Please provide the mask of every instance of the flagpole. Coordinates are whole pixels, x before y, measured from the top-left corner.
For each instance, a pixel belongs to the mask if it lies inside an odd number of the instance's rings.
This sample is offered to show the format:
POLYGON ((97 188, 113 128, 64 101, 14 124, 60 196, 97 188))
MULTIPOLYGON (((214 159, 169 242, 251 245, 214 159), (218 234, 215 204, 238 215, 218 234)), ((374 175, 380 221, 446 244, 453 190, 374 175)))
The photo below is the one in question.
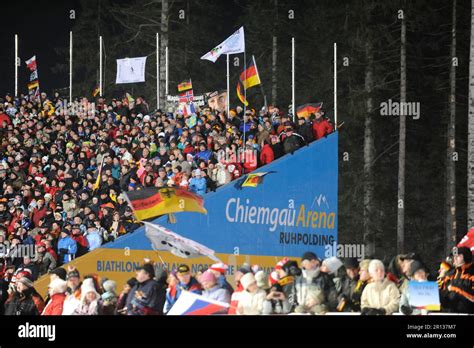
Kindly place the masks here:
POLYGON ((337 43, 334 43, 334 123, 337 130, 337 43))
POLYGON ((230 73, 229 58, 229 54, 226 55, 227 69, 227 77, 226 75, 227 83, 227 107, 226 109, 227 117, 229 117, 230 105, 230 73))
POLYGON ((103 97, 103 87, 102 82, 103 84, 102 78, 103 62, 102 58, 103 54, 102 50, 103 50, 102 44, 103 40, 102 36, 99 36, 99 78, 99 96, 103 97))
POLYGON ((166 46, 165 51, 165 55, 166 63, 165 68, 166 78, 165 93, 167 99, 169 91, 168 87, 169 71, 169 67, 168 50, 168 46, 166 46))
POLYGON ((293 36, 292 39, 292 85, 292 106, 293 120, 293 124, 295 121, 295 114, 296 110, 295 101, 295 41, 293 36))
MULTIPOLYGON (((244 99, 246 103, 244 103, 244 127, 243 144, 243 148, 245 152, 246 140, 246 124, 245 119, 246 109, 247 97, 246 88, 244 85, 244 99)), ((246 63, 246 49, 244 49, 244 68, 245 76, 244 80, 245 82, 247 78, 246 63)))
POLYGON ((69 102, 72 103, 72 78, 73 60, 73 35, 71 30, 70 33, 70 48, 69 55, 70 53, 69 66, 69 102))
POLYGON ((18 36, 19 35, 15 34, 15 98, 18 97, 18 36))
POLYGON ((159 33, 156 33, 156 87, 157 105, 157 109, 160 109, 160 77, 159 75, 160 71, 160 66, 159 47, 159 33))

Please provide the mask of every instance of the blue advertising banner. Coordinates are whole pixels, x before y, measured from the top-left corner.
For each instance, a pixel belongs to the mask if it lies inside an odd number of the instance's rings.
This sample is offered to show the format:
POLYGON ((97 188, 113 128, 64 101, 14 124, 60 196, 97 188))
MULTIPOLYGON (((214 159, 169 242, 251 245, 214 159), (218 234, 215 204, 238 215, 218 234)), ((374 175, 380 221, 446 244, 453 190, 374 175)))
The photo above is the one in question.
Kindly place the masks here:
MULTIPOLYGON (((177 224, 169 224, 166 217, 161 217, 153 221, 185 237, 198 242, 220 253, 228 254, 274 256, 282 255, 299 258, 303 252, 310 250, 323 257, 326 249, 337 242, 338 186, 338 134, 334 133, 325 138, 256 170, 256 172, 271 172, 264 177, 263 183, 253 187, 242 187, 235 181, 203 196, 208 215, 193 213, 176 213, 177 224)), ((124 236, 112 243, 107 244, 103 248, 113 249, 150 250, 152 245, 146 236, 143 227, 133 233, 124 236)))

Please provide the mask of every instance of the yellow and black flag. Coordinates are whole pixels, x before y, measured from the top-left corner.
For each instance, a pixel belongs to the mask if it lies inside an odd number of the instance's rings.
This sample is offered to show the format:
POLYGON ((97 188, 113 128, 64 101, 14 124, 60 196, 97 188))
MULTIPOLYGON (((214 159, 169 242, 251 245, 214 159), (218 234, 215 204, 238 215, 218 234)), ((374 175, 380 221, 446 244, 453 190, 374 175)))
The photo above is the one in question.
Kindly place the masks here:
POLYGON ((95 98, 100 92, 100 88, 101 87, 97 86, 96 87, 93 91, 92 96, 95 98))
POLYGON ((249 64, 247 68, 240 74, 239 81, 237 85, 237 95, 240 101, 248 107, 248 102, 245 97, 245 93, 244 91, 254 86, 262 84, 261 83, 259 75, 254 56, 252 56, 252 59, 249 64))
POLYGON ((146 189, 126 192, 125 195, 134 213, 137 220, 144 220, 167 214, 182 212, 195 212, 207 214, 207 211, 204 207, 204 202, 203 198, 193 193, 186 190, 174 188, 164 188, 160 189, 156 188, 144 188, 146 189))

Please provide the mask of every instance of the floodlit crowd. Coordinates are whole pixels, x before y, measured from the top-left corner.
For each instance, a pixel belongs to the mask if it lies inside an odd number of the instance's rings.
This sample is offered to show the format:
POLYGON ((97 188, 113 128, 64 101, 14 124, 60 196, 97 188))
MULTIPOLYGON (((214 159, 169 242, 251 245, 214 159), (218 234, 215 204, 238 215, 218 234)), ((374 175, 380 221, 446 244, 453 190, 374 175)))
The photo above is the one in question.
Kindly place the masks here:
MULTIPOLYGON (((13 280, 25 278, 33 282, 41 276, 55 271, 59 267, 140 226, 126 202, 123 192, 152 187, 174 187, 186 189, 200 195, 213 190, 333 132, 334 128, 322 109, 307 118, 294 118, 274 106, 259 111, 237 107, 228 114, 199 106, 194 114, 182 114, 177 107, 174 113, 151 109, 143 97, 133 98, 128 94, 122 98, 107 100, 101 96, 92 102, 85 97, 68 104, 57 92, 50 96, 42 92, 38 99, 23 95, 17 98, 7 95, 0 99, 0 286, 16 290, 24 284, 13 280)), ((1 290, 1 304, 12 293, 1 290)))

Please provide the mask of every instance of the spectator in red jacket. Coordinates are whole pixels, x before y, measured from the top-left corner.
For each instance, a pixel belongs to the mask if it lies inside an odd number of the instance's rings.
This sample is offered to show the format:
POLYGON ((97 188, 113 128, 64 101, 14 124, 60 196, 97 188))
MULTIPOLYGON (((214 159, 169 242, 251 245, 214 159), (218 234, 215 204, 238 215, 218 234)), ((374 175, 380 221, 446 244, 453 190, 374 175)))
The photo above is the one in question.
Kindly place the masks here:
POLYGON ((322 109, 315 114, 315 119, 313 120, 313 124, 312 126, 314 139, 317 140, 333 132, 334 128, 331 122, 328 118, 325 117, 325 111, 322 109))
POLYGON ((67 281, 57 278, 50 282, 49 289, 50 300, 47 304, 42 314, 43 315, 62 315, 63 310, 63 306, 66 295, 67 285, 67 281))
POLYGON ((271 163, 274 159, 274 155, 272 147, 269 144, 267 140, 264 140, 262 150, 260 156, 260 161, 262 166, 271 163))

